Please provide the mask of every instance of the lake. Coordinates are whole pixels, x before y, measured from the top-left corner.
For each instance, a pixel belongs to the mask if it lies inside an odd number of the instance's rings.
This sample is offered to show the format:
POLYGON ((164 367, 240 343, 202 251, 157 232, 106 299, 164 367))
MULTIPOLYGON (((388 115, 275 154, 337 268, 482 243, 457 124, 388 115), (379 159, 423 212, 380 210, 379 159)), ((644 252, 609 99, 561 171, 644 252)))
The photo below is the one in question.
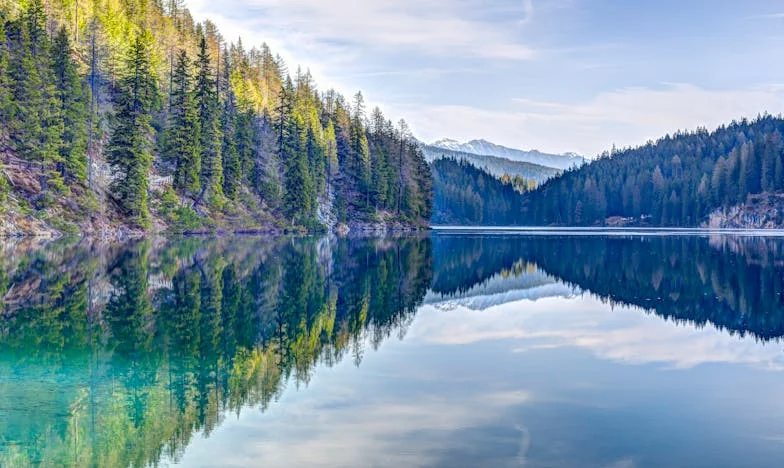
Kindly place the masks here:
POLYGON ((750 233, 552 231, 514 232, 471 230, 389 238, 251 237, 152 239, 118 246, 66 240, 45 244, 21 240, 0 244, 0 466, 361 466, 692 467, 773 466, 784 456, 784 238, 750 233))

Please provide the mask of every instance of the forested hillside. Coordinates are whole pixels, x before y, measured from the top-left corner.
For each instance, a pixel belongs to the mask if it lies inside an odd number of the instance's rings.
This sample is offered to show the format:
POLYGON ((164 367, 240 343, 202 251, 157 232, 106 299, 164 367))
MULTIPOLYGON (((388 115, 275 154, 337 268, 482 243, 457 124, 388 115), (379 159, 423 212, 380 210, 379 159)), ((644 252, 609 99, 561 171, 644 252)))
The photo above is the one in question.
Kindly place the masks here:
POLYGON ((525 184, 519 177, 516 184, 512 178, 499 179, 466 161, 449 158, 434 160, 432 167, 434 186, 434 208, 432 222, 436 225, 508 225, 519 224, 523 221, 521 208, 523 197, 520 192, 525 190, 525 184))
POLYGON ((525 196, 522 210, 525 225, 603 225, 609 217, 624 217, 623 223, 671 226, 697 226, 706 221, 707 216, 714 210, 744 203, 750 194, 771 193, 784 191, 784 118, 765 116, 752 121, 742 120, 709 132, 705 129, 668 136, 640 147, 604 154, 595 161, 578 169, 567 171, 563 176, 549 181, 525 196))
POLYGON ((136 231, 171 229, 181 231, 310 228, 341 224, 410 227, 425 224, 431 213, 432 182, 426 161, 403 121, 395 127, 377 108, 368 112, 361 92, 348 100, 335 91, 319 91, 308 71, 291 71, 265 44, 248 49, 241 41, 227 42, 211 22, 196 23, 181 0, 21 0, 0 0, 0 187, 1 233, 26 233, 53 230, 93 232, 122 228, 136 231))
POLYGON ((536 185, 558 175, 561 171, 557 169, 523 161, 517 161, 501 157, 482 155, 447 149, 430 145, 420 144, 426 160, 431 163, 437 159, 448 158, 459 160, 464 160, 496 177, 500 178, 506 175, 513 178, 518 176, 531 181, 536 185))

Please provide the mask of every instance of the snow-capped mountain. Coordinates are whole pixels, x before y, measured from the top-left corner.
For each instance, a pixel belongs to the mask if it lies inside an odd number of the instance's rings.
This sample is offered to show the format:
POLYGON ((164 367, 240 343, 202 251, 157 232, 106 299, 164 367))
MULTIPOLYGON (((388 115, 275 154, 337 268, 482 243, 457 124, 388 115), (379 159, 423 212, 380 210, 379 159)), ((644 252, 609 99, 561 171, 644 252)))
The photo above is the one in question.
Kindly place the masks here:
POLYGON ((513 160, 489 155, 483 155, 448 149, 425 144, 420 142, 420 146, 426 159, 429 163, 441 158, 453 158, 457 160, 464 160, 494 176, 499 178, 506 174, 513 176, 518 175, 528 179, 534 180, 539 184, 562 173, 558 169, 522 161, 513 160))
POLYGON ((534 301, 545 298, 556 297, 571 297, 581 292, 576 288, 557 280, 538 269, 536 272, 522 274, 518 277, 508 277, 498 274, 486 280, 482 284, 476 285, 465 291, 446 295, 429 290, 424 299, 424 304, 432 305, 438 309, 445 310, 453 309, 457 306, 463 307, 473 310, 485 310, 499 305, 526 300, 534 301))
POLYGON ((554 154, 541 152, 537 150, 533 150, 527 151, 505 147, 482 139, 461 143, 452 139, 443 139, 433 143, 431 145, 449 150, 464 152, 480 155, 489 155, 519 161, 527 162, 562 170, 581 165, 585 162, 585 158, 575 153, 554 154))

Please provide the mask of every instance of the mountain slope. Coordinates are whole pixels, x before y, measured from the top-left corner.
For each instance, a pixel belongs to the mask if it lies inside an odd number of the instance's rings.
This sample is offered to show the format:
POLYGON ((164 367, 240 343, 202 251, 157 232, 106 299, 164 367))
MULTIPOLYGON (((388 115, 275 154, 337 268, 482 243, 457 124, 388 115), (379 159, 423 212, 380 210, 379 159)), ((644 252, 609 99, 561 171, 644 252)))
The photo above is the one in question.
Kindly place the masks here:
MULTIPOLYGON (((758 200, 755 194, 784 192, 784 118, 765 116, 750 122, 744 119, 710 132, 702 128, 692 132, 679 132, 643 146, 614 152, 576 170, 567 171, 560 177, 551 180, 524 196, 524 223, 531 225, 602 225, 609 221, 625 224, 640 224, 660 226, 698 226, 706 222, 709 214, 716 210, 758 200)), ((768 197, 774 202, 777 197, 768 197)))
POLYGON ((465 160, 445 158, 434 161, 431 166, 434 189, 434 200, 432 225, 512 225, 522 222, 520 207, 523 199, 511 183, 505 183, 483 170, 475 167, 465 160))
POLYGON ((320 91, 309 72, 293 72, 265 43, 247 50, 240 40, 229 43, 210 20, 196 23, 181 1, 150 0, 83 2, 70 0, 0 0, 0 234, 93 233, 140 236, 152 231, 200 232, 347 229, 414 229, 428 224, 432 199, 430 170, 418 146, 387 120, 378 108, 367 112, 361 92, 347 98, 332 90, 320 91))
POLYGON ((583 157, 574 153, 558 154, 543 153, 537 150, 526 151, 506 147, 481 139, 462 143, 449 139, 443 139, 432 143, 432 146, 449 150, 480 155, 486 155, 499 157, 517 161, 527 162, 553 168, 564 170, 581 165, 586 161, 583 157))
POLYGON ((518 175, 526 179, 535 180, 538 185, 547 180, 561 173, 559 170, 553 168, 527 162, 512 160, 505 158, 487 155, 474 154, 461 151, 447 149, 421 143, 420 146, 424 154, 426 160, 431 163, 438 159, 445 158, 449 158, 459 160, 464 160, 496 177, 500 178, 506 174, 513 176, 518 175))

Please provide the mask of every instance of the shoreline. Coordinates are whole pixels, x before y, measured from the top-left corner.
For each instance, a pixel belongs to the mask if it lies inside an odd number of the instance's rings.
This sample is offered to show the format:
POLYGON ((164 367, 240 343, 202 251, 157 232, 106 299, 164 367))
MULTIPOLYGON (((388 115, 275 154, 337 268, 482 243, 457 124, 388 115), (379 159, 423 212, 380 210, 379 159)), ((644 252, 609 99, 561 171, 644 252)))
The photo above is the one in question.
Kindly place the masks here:
POLYGON ((711 235, 736 235, 784 237, 784 229, 707 228, 655 227, 561 227, 543 226, 539 227, 529 226, 450 226, 438 225, 429 227, 435 233, 493 233, 539 235, 555 235, 582 236, 594 235, 611 236, 616 235, 620 236, 627 235, 656 236, 668 235, 673 236, 680 235, 684 236, 711 235))

